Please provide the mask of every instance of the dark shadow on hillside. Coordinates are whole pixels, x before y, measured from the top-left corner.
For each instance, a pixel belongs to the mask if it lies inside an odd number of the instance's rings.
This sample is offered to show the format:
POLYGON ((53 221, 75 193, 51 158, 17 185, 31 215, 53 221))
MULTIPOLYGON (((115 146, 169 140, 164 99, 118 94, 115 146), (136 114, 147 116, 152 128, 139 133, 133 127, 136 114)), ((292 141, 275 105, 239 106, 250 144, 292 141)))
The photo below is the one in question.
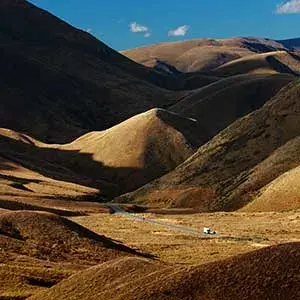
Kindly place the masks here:
POLYGON ((61 216, 70 217, 79 216, 83 216, 87 214, 85 214, 81 212, 77 212, 73 211, 65 210, 51 208, 39 206, 29 204, 15 201, 5 200, 1 200, 0 198, 0 208, 2 209, 6 209, 12 211, 24 210, 37 211, 43 211, 56 214, 61 216))
POLYGON ((14 170, 15 169, 12 165, 11 167, 6 160, 3 160, 0 156, 0 169, 3 170, 8 170, 6 171, 10 170, 14 170))
POLYGON ((80 225, 75 222, 63 217, 52 215, 36 213, 31 211, 24 211, 20 212, 8 212, 0 215, 0 240, 1 235, 24 242, 24 247, 34 245, 39 251, 30 255, 42 259, 56 260, 54 253, 60 254, 62 253, 77 254, 74 252, 72 253, 72 248, 80 248, 86 245, 89 246, 91 256, 103 248, 115 250, 122 252, 147 258, 156 259, 155 255, 140 252, 136 249, 128 247, 121 242, 110 238, 104 235, 97 234, 89 229, 80 225), (57 248, 57 246, 65 243, 65 247, 57 248), (60 230, 60 234, 56 233, 60 230), (49 224, 48 229, 46 224, 49 224))
POLYGON ((269 57, 266 57, 267 62, 271 65, 274 70, 280 73, 285 73, 289 74, 296 75, 296 73, 286 65, 280 62, 279 60, 272 56, 267 56, 269 57))
MULTIPOLYGON (((46 148, 41 148, 15 140, 6 137, 0 136, 0 156, 9 161, 12 161, 38 173, 56 180, 78 184, 89 187, 98 189, 100 194, 89 196, 87 200, 101 202, 114 197, 122 193, 131 191, 140 186, 144 182, 132 180, 132 178, 137 178, 144 176, 142 170, 137 168, 114 168, 105 166, 101 163, 93 160, 92 155, 71 150, 62 150, 46 148)), ((34 180, 2 175, 2 179, 10 180, 19 185, 23 185, 34 180)), ((142 177, 146 182, 149 178, 142 177)), ((120 156, 122 151, 120 148, 120 156)))
POLYGON ((198 148, 209 140, 210 134, 204 127, 200 125, 200 123, 195 120, 190 120, 175 113, 169 112, 162 110, 158 110, 157 115, 162 121, 178 131, 183 133, 188 143, 192 145, 193 147, 198 148))

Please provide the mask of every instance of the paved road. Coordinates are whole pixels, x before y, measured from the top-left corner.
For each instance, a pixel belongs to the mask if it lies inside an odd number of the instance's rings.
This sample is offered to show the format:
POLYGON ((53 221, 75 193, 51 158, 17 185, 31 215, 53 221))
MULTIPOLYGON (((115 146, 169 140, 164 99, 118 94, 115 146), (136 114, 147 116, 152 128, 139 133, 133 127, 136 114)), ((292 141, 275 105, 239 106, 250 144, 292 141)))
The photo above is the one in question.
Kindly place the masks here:
POLYGON ((210 239, 223 239, 244 240, 251 240, 251 238, 247 237, 239 237, 229 236, 218 234, 219 233, 208 235, 210 234, 204 234, 203 231, 183 226, 174 225, 161 221, 148 218, 141 217, 135 214, 129 213, 124 210, 117 205, 115 204, 111 204, 107 203, 106 206, 114 212, 114 213, 123 215, 134 220, 159 225, 169 229, 174 230, 181 231, 190 234, 194 234, 201 238, 210 239))

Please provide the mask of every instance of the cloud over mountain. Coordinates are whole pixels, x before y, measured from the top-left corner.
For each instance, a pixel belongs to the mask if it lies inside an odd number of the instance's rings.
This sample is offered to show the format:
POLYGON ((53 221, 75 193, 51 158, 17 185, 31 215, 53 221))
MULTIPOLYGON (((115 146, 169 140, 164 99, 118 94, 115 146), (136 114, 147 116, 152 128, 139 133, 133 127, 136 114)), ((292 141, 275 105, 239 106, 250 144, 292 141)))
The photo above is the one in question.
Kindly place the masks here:
POLYGON ((168 32, 168 36, 185 36, 188 32, 190 28, 188 25, 182 25, 175 29, 171 30, 168 32))

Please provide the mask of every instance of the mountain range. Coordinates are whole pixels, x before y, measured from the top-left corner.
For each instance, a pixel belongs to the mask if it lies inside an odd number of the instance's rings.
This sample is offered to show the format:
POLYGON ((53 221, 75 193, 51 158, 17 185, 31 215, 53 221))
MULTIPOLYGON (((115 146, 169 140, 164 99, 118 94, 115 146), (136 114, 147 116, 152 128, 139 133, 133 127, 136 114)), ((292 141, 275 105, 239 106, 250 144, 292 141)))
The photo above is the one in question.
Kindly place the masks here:
POLYGON ((0 0, 0 299, 208 299, 274 299, 297 299, 299 295, 299 230, 300 188, 300 38, 283 40, 249 37, 221 39, 199 39, 153 45, 117 52, 87 32, 79 29, 24 0, 0 0), (221 223, 215 236, 203 236, 199 229, 200 219, 215 227, 221 223), (278 220, 276 229, 269 226, 267 221, 274 217, 278 220), (256 227, 241 229, 241 224, 248 224, 253 219, 256 227), (226 233, 224 228, 228 219, 234 232, 226 233), (196 214, 187 217, 191 228, 187 229, 184 216, 188 213, 196 214), (182 256, 194 263, 182 264, 182 256), (146 213, 138 218, 129 212, 146 213), (160 243, 155 239, 159 236, 166 244, 160 243), (184 248, 192 242, 193 250, 184 248), (177 214, 177 219, 172 219, 171 214, 177 214))

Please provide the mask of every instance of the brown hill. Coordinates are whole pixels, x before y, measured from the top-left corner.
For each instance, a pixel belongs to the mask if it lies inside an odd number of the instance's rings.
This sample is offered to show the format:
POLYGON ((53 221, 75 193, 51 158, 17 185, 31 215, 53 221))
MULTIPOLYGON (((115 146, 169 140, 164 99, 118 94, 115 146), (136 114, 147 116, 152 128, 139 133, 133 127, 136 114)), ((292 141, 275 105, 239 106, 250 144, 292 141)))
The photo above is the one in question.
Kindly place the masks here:
POLYGON ((210 133, 210 138, 239 118, 261 107, 265 102, 271 98, 284 86, 293 80, 293 76, 284 74, 270 75, 265 74, 255 75, 243 75, 233 76, 216 82, 200 89, 193 91, 190 95, 168 109, 173 111, 198 120, 201 125, 210 133))
POLYGON ((295 209, 299 209, 300 205, 300 189, 299 185, 300 173, 300 167, 297 167, 283 174, 274 180, 261 190, 259 195, 250 203, 241 210, 246 211, 269 211, 271 207, 271 209, 275 211, 280 211, 288 209, 291 210, 295 209))
MULTIPOLYGON (((107 175, 107 181, 112 181, 119 186, 120 191, 132 190, 168 172, 184 161, 196 151, 199 146, 205 143, 208 139, 207 134, 197 121, 185 118, 179 115, 163 109, 152 109, 152 110, 136 116, 114 127, 102 132, 92 132, 83 136, 69 144, 57 147, 64 150, 78 151, 90 155, 94 161, 99 162, 106 167, 111 168, 120 169, 119 175, 117 169, 114 175, 114 180, 107 175)), ((86 165, 81 165, 83 171, 86 165)))
POLYGON ((279 50, 286 50, 287 48, 282 44, 273 40, 253 38, 234 38, 230 39, 219 40, 209 39, 202 39, 176 42, 172 43, 164 43, 123 51, 121 52, 125 55, 139 63, 152 67, 156 65, 157 61, 163 61, 175 67, 179 70, 185 72, 191 72, 208 71, 213 69, 230 61, 256 53, 261 53, 279 50))
POLYGON ((98 235, 83 227, 71 221, 53 214, 39 212, 25 211, 18 211, 14 212, 6 211, 0 211, 0 262, 1 266, 0 271, 0 299, 24 299, 42 290, 50 287, 56 284, 63 279, 68 277, 76 272, 84 270, 92 265, 104 262, 113 259, 130 255, 140 255, 140 254, 118 242, 103 236, 98 235))
MULTIPOLYGON (((27 168, 22 166, 22 161, 18 162, 14 162, 9 159, 5 159, 0 154, 0 208, 12 210, 23 210, 46 211, 65 216, 80 215, 92 211, 103 211, 103 208, 97 203, 92 204, 85 200, 92 198, 91 195, 97 194, 99 190, 61 180, 56 180, 51 178, 51 174, 46 175, 42 175, 43 172, 32 171, 30 168, 34 169, 34 165, 27 168)), ((39 166, 41 170, 43 166, 39 166)))
POLYGON ((275 51, 271 52, 251 55, 231 61, 222 65, 215 69, 216 75, 223 76, 231 76, 239 74, 254 73, 268 73, 272 74, 276 73, 299 74, 300 64, 300 57, 295 53, 289 53, 285 51, 275 51))
MULTIPOLYGON (((41 146, 46 145, 30 138, 31 137, 9 130, 1 129, 0 136, 0 207, 12 209, 21 209, 21 205, 10 201, 16 201, 26 204, 23 208, 32 209, 27 204, 39 207, 66 209, 66 213, 71 207, 77 211, 85 210, 79 202, 67 202, 73 200, 81 200, 85 201, 89 199, 90 195, 95 195, 100 191, 112 190, 114 185, 101 179, 101 170, 105 169, 101 164, 93 161, 88 155, 80 154, 75 151, 65 151, 57 149, 43 148, 41 146), (84 169, 92 174, 98 174, 96 178, 80 172, 77 161, 87 166, 84 169)), ((96 200, 94 196, 90 200, 96 200)))
POLYGON ((187 268, 172 268, 135 258, 118 260, 97 266, 77 274, 61 282, 48 290, 30 298, 31 299, 108 299, 173 299, 183 300, 194 299, 217 300, 238 299, 253 300, 268 297, 272 299, 298 299, 300 294, 299 275, 300 243, 290 243, 263 249, 218 262, 187 268))
MULTIPOLYGON (((105 131, 89 133, 68 144, 45 144, 26 135, 8 129, 0 129, 0 207, 8 208, 7 201, 19 200, 23 203, 40 206, 48 203, 47 207, 63 208, 65 204, 61 200, 101 201, 105 197, 111 197, 133 190, 154 179, 172 170, 190 156, 203 144, 208 140, 208 135, 195 120, 188 119, 162 109, 154 109, 136 116, 120 124, 105 131), (52 201, 57 199, 56 203, 52 201)), ((84 204, 77 203, 78 209, 70 204, 76 211, 82 209, 84 204)), ((14 204, 18 210, 20 205, 14 204)), ((88 209, 87 205, 84 210, 88 209)))
POLYGON ((103 236, 100 236, 77 224, 64 218, 53 214, 41 212, 20 211, 14 212, 5 212, 0 214, 0 239, 1 249, 9 252, 21 254, 45 260, 69 262, 85 264, 89 265, 106 261, 118 257, 130 254, 137 254, 134 250, 115 242, 103 236))
POLYGON ((293 39, 282 40, 278 41, 279 43, 292 50, 296 50, 294 51, 300 50, 300 39, 298 38, 291 38, 293 39))
MULTIPOLYGON (((264 187, 275 180, 282 174, 297 167, 300 163, 299 159, 300 149, 300 138, 298 137, 292 139, 277 149, 269 156, 249 171, 246 179, 236 187, 236 193, 241 195, 247 193, 252 194, 251 198, 256 199, 265 188, 264 187)), ((263 210, 281 210, 292 209, 299 206, 298 201, 294 198, 287 198, 279 204, 278 200, 274 201, 270 198, 267 202, 267 199, 263 210)), ((250 204, 245 207, 246 211, 250 206, 254 211, 256 206, 250 204)), ((258 205, 256 211, 262 210, 258 205)), ((291 191, 295 188, 291 187, 291 191)), ((256 203, 256 200, 252 201, 256 203)))
MULTIPOLYGON (((269 101, 260 109, 242 118, 231 125, 198 150, 195 154, 169 174, 143 187, 132 194, 124 195, 123 200, 132 200, 161 205, 169 205, 179 207, 197 207, 205 211, 224 210, 232 210, 240 208, 253 199, 254 193, 275 178, 269 177, 259 182, 264 184, 256 184, 254 188, 240 188, 247 180, 251 174, 252 169, 267 158, 277 149, 290 140, 298 136, 300 132, 298 117, 300 111, 298 97, 299 99, 300 84, 296 82, 289 85, 281 90, 273 99, 269 101)), ((276 176, 283 174, 277 171, 276 176)))
POLYGON ((76 29, 48 13, 23 0, 3 0, 0 4, 0 59, 1 63, 0 78, 0 95, 1 99, 0 127, 9 128, 26 133, 46 141, 64 142, 91 130, 101 130, 112 126, 138 113, 157 106, 167 106, 177 100, 175 95, 157 86, 177 89, 181 87, 175 78, 137 64, 108 47, 86 32, 76 29))

